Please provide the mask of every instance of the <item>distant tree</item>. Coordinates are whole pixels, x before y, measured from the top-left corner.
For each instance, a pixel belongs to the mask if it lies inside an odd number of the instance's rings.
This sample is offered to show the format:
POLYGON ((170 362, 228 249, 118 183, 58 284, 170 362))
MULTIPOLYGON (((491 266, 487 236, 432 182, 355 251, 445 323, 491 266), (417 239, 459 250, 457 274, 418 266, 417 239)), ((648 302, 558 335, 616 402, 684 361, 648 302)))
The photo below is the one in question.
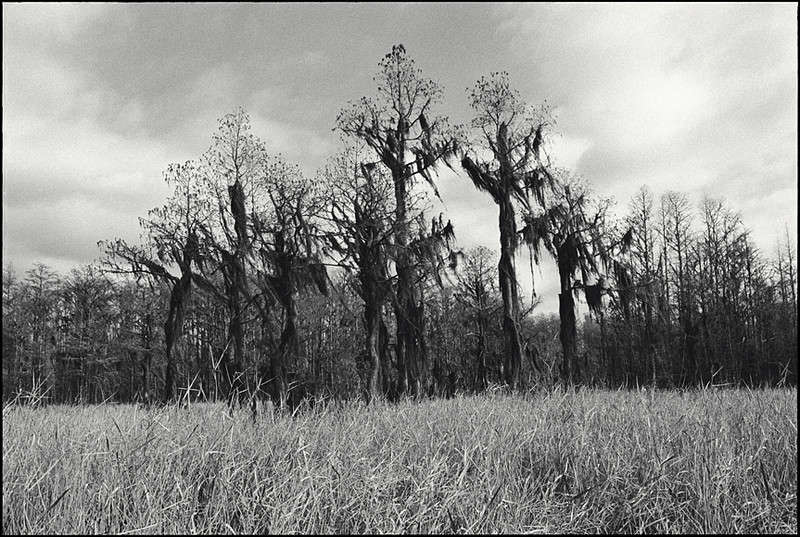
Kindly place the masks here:
MULTIPOLYGON (((300 296, 298 302, 298 325, 303 353, 307 358, 303 374, 314 387, 316 396, 322 395, 343 398, 358 397, 362 395, 359 370, 365 351, 365 335, 362 300, 356 293, 352 281, 357 275, 333 268, 330 273, 331 279, 327 295, 316 293, 306 293, 300 296)), ((385 377, 391 372, 388 363, 382 363, 381 368, 384 373, 384 384, 389 381, 385 377)), ((337 254, 331 253, 328 258, 329 264, 334 264, 337 254)), ((388 352, 380 358, 388 360, 388 352)))
POLYGON ((783 238, 778 240, 774 259, 772 263, 773 276, 777 290, 776 296, 781 299, 776 307, 779 318, 778 324, 780 336, 776 339, 780 340, 777 354, 781 356, 782 375, 796 383, 797 374, 797 263, 796 248, 786 226, 783 238))
MULTIPOLYGON (((643 360, 650 359, 651 381, 654 385, 657 377, 657 351, 654 315, 657 279, 655 256, 657 247, 655 233, 656 219, 653 196, 648 187, 642 187, 631 200, 629 205, 630 213, 626 220, 627 227, 632 230, 631 259, 630 267, 632 283, 637 287, 634 297, 638 303, 639 316, 635 323, 639 330, 639 353, 643 360)), ((612 371, 612 385, 616 385, 616 367, 612 371)))
POLYGON ((472 334, 476 339, 475 355, 476 373, 473 386, 476 391, 482 391, 487 388, 488 380, 487 356, 488 352, 491 320, 495 317, 495 313, 503 306, 497 295, 497 275, 496 254, 486 247, 480 246, 467 251, 457 275, 457 290, 455 294, 456 299, 467 309, 469 316, 474 324, 474 330, 472 334))
POLYGON ((2 283, 2 362, 3 396, 4 400, 11 397, 19 388, 21 377, 21 363, 22 354, 21 346, 24 340, 24 334, 22 304, 22 284, 13 266, 9 265, 3 268, 2 283))
POLYGON ((782 244, 779 241, 778 248, 778 258, 781 268, 778 270, 781 275, 782 296, 786 296, 785 300, 795 308, 795 315, 796 317, 797 297, 797 261, 796 250, 788 230, 788 226, 785 226, 782 244))
MULTIPOLYGON (((157 348, 161 342, 156 328, 159 322, 163 299, 163 295, 150 277, 141 277, 137 280, 130 278, 111 280, 114 291, 113 304, 109 307, 116 312, 112 320, 113 340, 112 352, 117 354, 120 364, 123 385, 117 389, 121 401, 147 401, 150 397, 151 378, 154 365, 158 365, 157 348)), ((68 398, 72 393, 66 393, 68 398)))
POLYGON ((98 401, 115 392, 118 379, 120 357, 112 354, 112 340, 119 335, 115 332, 115 291, 111 282, 101 274, 95 266, 88 265, 72 269, 69 275, 64 279, 59 292, 62 303, 56 347, 64 352, 53 352, 53 367, 57 372, 54 392, 57 400, 65 401, 78 392, 87 401, 98 401))
POLYGON ((53 364, 51 359, 53 330, 53 324, 52 319, 55 313, 58 299, 58 288, 61 282, 60 277, 47 265, 40 263, 35 263, 33 267, 25 272, 25 308, 27 312, 26 316, 31 336, 27 343, 27 354, 30 358, 28 369, 32 383, 42 383, 46 386, 51 387, 54 380, 53 364))
POLYGON ((796 246, 789 233, 788 226, 785 226, 784 244, 786 253, 787 271, 789 290, 788 295, 790 299, 789 305, 789 313, 788 317, 789 329, 787 334, 788 338, 787 353, 790 356, 788 362, 790 366, 787 370, 790 382, 797 383, 798 365, 798 349, 797 326, 798 314, 797 291, 797 255, 796 246))
POLYGON ((677 300, 678 321, 682 335, 680 347, 682 351, 681 356, 681 382, 694 382, 698 373, 696 360, 697 330, 694 320, 695 298, 691 292, 690 277, 690 266, 694 260, 690 254, 691 243, 694 239, 692 229, 692 216, 688 200, 685 195, 677 192, 668 192, 662 196, 661 205, 662 218, 665 224, 662 240, 668 252, 665 256, 665 262, 670 270, 669 278, 675 285, 675 296, 677 300))

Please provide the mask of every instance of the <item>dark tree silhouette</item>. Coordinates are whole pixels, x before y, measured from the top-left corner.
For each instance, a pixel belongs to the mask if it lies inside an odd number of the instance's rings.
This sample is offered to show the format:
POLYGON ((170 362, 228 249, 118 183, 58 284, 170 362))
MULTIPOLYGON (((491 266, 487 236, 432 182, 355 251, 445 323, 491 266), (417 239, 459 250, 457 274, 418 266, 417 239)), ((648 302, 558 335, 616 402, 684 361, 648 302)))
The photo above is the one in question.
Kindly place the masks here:
POLYGON ((250 214, 256 209, 252 206, 263 202, 263 193, 257 190, 257 179, 262 172, 264 162, 267 157, 263 142, 251 133, 249 116, 240 108, 219 120, 218 130, 212 138, 212 145, 203 157, 204 187, 208 203, 216 208, 215 218, 203 227, 203 242, 214 261, 209 274, 215 274, 218 270, 222 275, 222 290, 209 277, 199 281, 204 289, 225 302, 228 312, 228 344, 224 346, 230 349, 221 365, 225 387, 230 399, 242 395, 242 386, 240 381, 245 365, 244 347, 246 311, 254 301, 247 278, 248 260, 253 252, 254 238, 249 220, 247 204, 251 203, 250 214))
MULTIPOLYGON (((324 253, 321 235, 318 229, 318 219, 324 207, 321 191, 313 182, 305 179, 298 167, 289 164, 281 158, 273 157, 263 161, 261 174, 256 178, 256 187, 267 194, 269 201, 260 213, 255 207, 252 216, 255 241, 259 262, 256 272, 257 285, 261 289, 260 300, 254 301, 259 307, 262 321, 269 319, 269 298, 274 297, 281 306, 283 314, 283 325, 277 349, 271 352, 268 387, 273 403, 280 407, 287 401, 288 389, 286 363, 299 355, 297 293, 312 287, 327 295, 328 283, 327 272, 322 260, 324 253)), ((269 333, 270 327, 266 325, 263 332, 269 333)))
POLYGON ((131 245, 121 239, 99 243, 106 249, 103 263, 105 272, 121 274, 147 275, 170 286, 169 310, 164 324, 166 361, 162 397, 166 401, 173 397, 175 369, 173 352, 175 344, 182 332, 185 308, 191 292, 194 272, 191 266, 200 262, 200 246, 197 234, 209 217, 209 210, 199 191, 200 174, 197 166, 192 162, 170 165, 164 175, 165 180, 174 190, 166 204, 149 212, 147 217, 139 220, 143 230, 142 245, 131 245), (178 275, 170 271, 175 264, 179 270, 178 275))
POLYGON ((408 205, 415 182, 422 178, 438 193, 434 184, 434 169, 442 162, 448 164, 458 145, 458 130, 450 127, 445 117, 433 115, 432 108, 441 100, 442 90, 436 82, 424 77, 402 45, 395 45, 380 63, 380 70, 374 79, 377 84, 377 95, 373 98, 365 97, 343 109, 337 117, 337 129, 366 143, 376 159, 374 164, 384 166, 393 182, 396 226, 394 241, 398 252, 395 261, 397 277, 394 303, 397 320, 397 360, 400 392, 420 393, 426 369, 423 310, 418 288, 415 284, 419 267, 412 251, 406 248, 412 239, 408 205))
POLYGON ((626 268, 612 256, 614 249, 620 246, 626 248, 631 239, 631 233, 627 232, 618 240, 608 243, 606 217, 610 202, 606 200, 592 201, 586 186, 575 177, 560 171, 551 191, 551 197, 544 212, 536 215, 528 214, 524 217, 525 225, 521 232, 527 243, 531 245, 537 261, 542 248, 552 255, 558 267, 560 288, 559 303, 560 330, 559 335, 563 350, 562 379, 566 384, 572 384, 576 378, 577 356, 577 340, 574 293, 583 290, 590 308, 596 311, 602 307, 601 300, 603 288, 602 273, 612 266, 622 294, 623 304, 628 302, 627 294, 630 284, 626 268), (576 274, 580 270, 581 279, 576 281, 576 274))
POLYGON ((329 161, 322 174, 330 189, 328 220, 333 226, 325 236, 333 251, 339 256, 338 263, 349 271, 356 271, 358 281, 353 281, 354 287, 364 304, 364 320, 366 332, 365 352, 369 362, 369 374, 367 382, 367 401, 385 396, 381 381, 389 373, 381 368, 387 362, 385 341, 388 337, 383 315, 383 306, 391 291, 391 279, 388 268, 389 255, 393 245, 392 238, 398 225, 390 202, 392 186, 388 177, 376 166, 360 162, 362 151, 351 146, 329 161))
POLYGON ((546 107, 533 108, 524 102, 517 91, 511 88, 507 73, 493 73, 488 77, 482 77, 469 92, 469 99, 475 115, 471 125, 481 132, 474 146, 474 152, 489 152, 490 160, 482 161, 478 156, 464 155, 462 165, 475 186, 490 195, 499 208, 500 247, 499 276, 500 288, 503 299, 503 326, 505 342, 505 381, 513 391, 520 384, 523 348, 520 332, 520 303, 515 259, 519 242, 515 205, 520 207, 524 214, 532 213, 535 205, 544 206, 546 188, 552 187, 553 178, 543 161, 543 143, 546 130, 552 121, 546 107))

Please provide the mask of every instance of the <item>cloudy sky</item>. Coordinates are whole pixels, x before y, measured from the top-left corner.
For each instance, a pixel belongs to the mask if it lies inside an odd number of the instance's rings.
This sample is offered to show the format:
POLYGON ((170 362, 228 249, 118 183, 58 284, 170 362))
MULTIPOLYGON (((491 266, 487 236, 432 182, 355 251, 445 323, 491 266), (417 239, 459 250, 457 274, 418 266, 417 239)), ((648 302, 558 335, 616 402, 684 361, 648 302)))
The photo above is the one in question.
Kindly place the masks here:
MULTIPOLYGON (((706 194, 725 198, 742 216, 759 246, 769 254, 786 224, 793 237, 797 232, 797 8, 795 4, 760 5, 545 5, 431 4, 129 5, 3 4, 3 224, 3 263, 24 270, 37 260, 64 271, 98 257, 96 241, 116 236, 136 238, 138 217, 163 201, 166 191, 161 175, 167 164, 198 157, 208 146, 217 118, 241 104, 250 113, 256 134, 311 175, 337 147, 337 135, 331 132, 338 109, 351 99, 372 93, 377 63, 394 43, 403 43, 425 74, 443 84, 446 98, 439 110, 458 123, 470 120, 465 88, 490 71, 507 70, 524 97, 534 104, 545 99, 557 109, 559 135, 554 149, 557 162, 584 176, 598 193, 616 198, 620 215, 634 192, 646 183, 657 195, 669 189, 685 191, 696 204, 706 194)), ((461 245, 497 245, 496 208, 463 177, 446 173, 439 182, 446 215, 453 220, 461 245)), ((546 297, 542 310, 558 310, 553 266, 543 265, 536 289, 546 297)))

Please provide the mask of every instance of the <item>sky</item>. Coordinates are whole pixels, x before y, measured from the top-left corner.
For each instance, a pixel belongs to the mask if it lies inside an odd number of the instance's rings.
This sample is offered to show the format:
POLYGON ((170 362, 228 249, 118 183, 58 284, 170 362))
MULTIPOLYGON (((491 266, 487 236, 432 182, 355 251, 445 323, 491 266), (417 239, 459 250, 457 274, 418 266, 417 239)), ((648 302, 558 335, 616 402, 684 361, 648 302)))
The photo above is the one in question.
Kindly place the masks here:
MULTIPOLYGON (((797 236, 797 5, 791 4, 228 4, 3 4, 2 166, 2 262, 21 271, 40 261, 63 273, 100 256, 96 241, 116 237, 137 239, 139 217, 163 202, 168 191, 161 175, 169 163, 195 159, 209 146, 217 118, 241 105, 252 116, 253 132, 265 141, 268 149, 298 163, 310 177, 340 145, 332 130, 338 110, 350 100, 373 94, 378 62, 394 43, 402 43, 425 74, 444 87, 444 100, 437 110, 459 124, 471 118, 465 90, 484 74, 506 70, 525 101, 552 105, 558 118, 551 153, 556 163, 584 177, 596 193, 615 199, 617 215, 625 214, 630 197, 644 184, 658 196, 669 189, 685 192, 696 207, 705 195, 722 198, 741 215, 759 247, 770 255, 784 229, 797 236)), ((445 172, 437 182, 444 203, 432 207, 452 220, 459 245, 498 247, 497 207, 462 174, 445 172)), ((543 299, 539 312, 558 311, 556 266, 546 261, 535 274, 537 292, 543 299)), ((526 255, 518 260, 524 290, 531 290, 526 255)))

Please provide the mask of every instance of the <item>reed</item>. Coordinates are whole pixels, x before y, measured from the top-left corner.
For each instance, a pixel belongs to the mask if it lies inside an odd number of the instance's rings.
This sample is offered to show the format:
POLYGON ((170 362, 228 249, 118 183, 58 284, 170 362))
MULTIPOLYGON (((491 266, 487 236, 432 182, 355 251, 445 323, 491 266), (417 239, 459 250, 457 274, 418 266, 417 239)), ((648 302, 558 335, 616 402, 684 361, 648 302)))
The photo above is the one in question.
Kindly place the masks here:
POLYGON ((756 390, 713 389, 679 392, 579 390, 510 396, 499 393, 393 404, 330 403, 289 416, 261 411, 254 420, 249 409, 230 411, 224 404, 203 403, 150 409, 134 405, 52 406, 7 405, 3 411, 3 533, 317 533, 411 532, 434 533, 490 532, 689 533, 797 532, 797 390, 787 388, 756 390))

